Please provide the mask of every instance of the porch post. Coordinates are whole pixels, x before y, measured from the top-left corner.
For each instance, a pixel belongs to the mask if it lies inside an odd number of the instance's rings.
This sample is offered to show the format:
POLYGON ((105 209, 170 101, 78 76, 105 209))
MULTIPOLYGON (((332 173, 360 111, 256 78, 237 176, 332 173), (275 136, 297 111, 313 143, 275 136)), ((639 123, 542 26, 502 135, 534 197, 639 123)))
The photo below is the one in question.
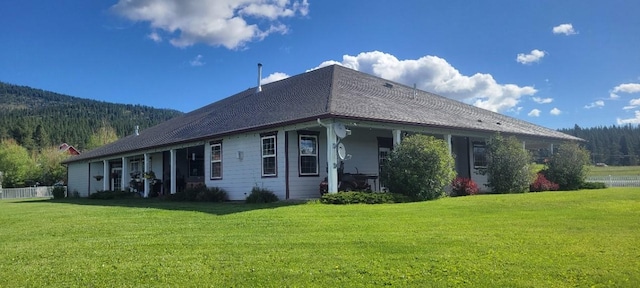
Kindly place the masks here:
POLYGON ((550 145, 550 154, 553 155, 554 151, 554 146, 552 142, 550 145))
POLYGON ((108 161, 107 160, 103 160, 103 189, 101 190, 105 191, 109 190, 109 182, 110 178, 108 161))
POLYGON ((447 143, 449 154, 449 156, 452 156, 452 136, 451 134, 447 134, 446 136, 445 134, 445 140, 447 143))
POLYGON ((338 179, 337 166, 338 168, 337 159, 337 139, 336 141, 337 136, 335 134, 333 125, 329 124, 330 125, 326 125, 327 139, 327 155, 328 173, 327 177, 328 185, 328 193, 338 193, 338 179))
POLYGON ((176 177, 176 149, 171 149, 170 152, 170 194, 175 194, 177 189, 176 190, 177 184, 176 177))
POLYGON ((401 130, 392 130, 393 140, 393 146, 394 148, 398 146, 401 142, 401 130))
POLYGON ((121 159, 122 164, 122 168, 121 173, 122 173, 121 180, 121 189, 124 191, 128 186, 129 179, 129 175, 127 162, 127 157, 122 157, 122 161, 121 159))
POLYGON ((145 174, 149 172, 149 155, 148 153, 144 153, 144 164, 143 162, 144 167, 143 171, 144 171, 143 177, 144 185, 144 198, 148 198, 149 192, 149 179, 146 178, 148 177, 144 177, 145 174))
POLYGON ((522 142, 522 146, 523 150, 526 150, 526 141, 523 140, 522 142))

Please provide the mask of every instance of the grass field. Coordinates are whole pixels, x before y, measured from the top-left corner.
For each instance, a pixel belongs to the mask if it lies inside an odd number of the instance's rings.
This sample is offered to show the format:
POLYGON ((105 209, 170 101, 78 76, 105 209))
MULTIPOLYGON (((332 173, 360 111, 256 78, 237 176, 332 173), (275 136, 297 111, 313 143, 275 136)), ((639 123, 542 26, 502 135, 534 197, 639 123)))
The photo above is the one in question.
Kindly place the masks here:
POLYGON ((640 166, 613 166, 601 167, 591 166, 590 169, 589 176, 610 176, 608 175, 615 176, 640 176, 640 166))
POLYGON ((189 203, 174 203, 143 199, 113 201, 78 199, 61 201, 45 200, 0 201, 0 287, 185 287, 355 287, 388 286, 436 287, 449 286, 501 287, 637 287, 640 283, 640 191, 632 188, 610 188, 605 190, 533 193, 508 195, 485 195, 443 199, 421 203, 335 206, 312 203, 279 203, 266 205, 189 203))

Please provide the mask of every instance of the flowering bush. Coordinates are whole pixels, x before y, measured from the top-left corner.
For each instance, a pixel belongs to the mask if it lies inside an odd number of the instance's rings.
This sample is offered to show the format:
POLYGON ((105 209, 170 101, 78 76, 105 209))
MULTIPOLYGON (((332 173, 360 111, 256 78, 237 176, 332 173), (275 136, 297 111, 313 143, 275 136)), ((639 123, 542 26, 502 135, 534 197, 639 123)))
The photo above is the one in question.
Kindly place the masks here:
POLYGON ((546 178, 543 173, 538 173, 536 178, 534 182, 530 185, 530 191, 532 192, 551 191, 555 191, 559 189, 559 184, 552 182, 547 179, 546 178))
POLYGON ((461 196, 474 195, 478 193, 479 191, 478 185, 472 179, 468 178, 460 177, 456 177, 452 182, 452 191, 451 196, 461 196))

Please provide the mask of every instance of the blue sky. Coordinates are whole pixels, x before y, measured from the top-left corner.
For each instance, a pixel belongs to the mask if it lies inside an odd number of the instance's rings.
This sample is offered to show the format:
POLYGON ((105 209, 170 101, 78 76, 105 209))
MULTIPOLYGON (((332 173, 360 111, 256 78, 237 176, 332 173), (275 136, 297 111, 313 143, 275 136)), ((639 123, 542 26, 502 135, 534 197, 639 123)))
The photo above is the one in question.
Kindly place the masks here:
POLYGON ((335 63, 435 93, 551 128, 591 127, 640 123, 640 1, 497 1, 426 1, 354 0, 350 1, 310 0, 129 0, 97 1, 75 0, 54 1, 21 0, 0 2, 0 36, 0 81, 43 89, 79 97, 118 103, 139 104, 188 112, 256 85, 256 63, 264 63, 263 77, 265 83, 335 63))

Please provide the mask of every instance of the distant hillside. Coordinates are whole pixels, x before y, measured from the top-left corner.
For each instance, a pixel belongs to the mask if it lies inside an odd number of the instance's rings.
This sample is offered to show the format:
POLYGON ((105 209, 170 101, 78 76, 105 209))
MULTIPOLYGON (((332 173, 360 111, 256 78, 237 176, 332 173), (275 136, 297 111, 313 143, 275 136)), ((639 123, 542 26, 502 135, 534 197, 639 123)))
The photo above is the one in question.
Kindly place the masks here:
POLYGON ((152 126, 182 114, 181 112, 174 110, 153 108, 148 106, 110 103, 69 96, 33 88, 0 82, 0 139, 14 138, 20 144, 30 150, 62 143, 68 143, 83 151, 91 135, 105 123, 114 128, 119 137, 132 134, 137 124, 142 129, 152 126))

